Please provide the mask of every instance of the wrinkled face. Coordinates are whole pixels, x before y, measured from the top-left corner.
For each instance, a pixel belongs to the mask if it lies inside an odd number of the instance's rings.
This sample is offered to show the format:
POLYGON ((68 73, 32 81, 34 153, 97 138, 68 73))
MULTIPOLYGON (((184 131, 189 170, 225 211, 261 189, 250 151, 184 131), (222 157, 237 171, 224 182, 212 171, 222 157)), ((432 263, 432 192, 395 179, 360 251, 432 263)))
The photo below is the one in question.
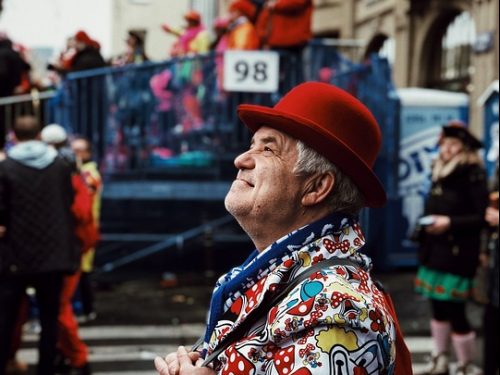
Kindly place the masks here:
POLYGON ((267 127, 261 127, 254 135, 251 144, 250 149, 236 158, 234 163, 238 170, 238 174, 227 195, 225 201, 226 208, 238 221, 246 231, 246 226, 283 226, 290 225, 301 212, 301 199, 305 178, 296 176, 293 171, 298 155, 296 140, 277 130, 267 127))
POLYGON ((452 137, 446 137, 441 140, 439 149, 440 157, 445 163, 449 161, 463 150, 464 146, 463 142, 460 139, 452 137))

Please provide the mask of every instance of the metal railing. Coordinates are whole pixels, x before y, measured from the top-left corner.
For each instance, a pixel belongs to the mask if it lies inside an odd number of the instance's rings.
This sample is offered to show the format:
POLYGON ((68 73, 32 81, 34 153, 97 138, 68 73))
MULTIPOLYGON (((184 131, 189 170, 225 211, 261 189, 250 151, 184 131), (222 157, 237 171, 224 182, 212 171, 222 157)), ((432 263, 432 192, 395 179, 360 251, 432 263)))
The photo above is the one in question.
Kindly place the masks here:
POLYGON ((285 92, 302 81, 324 79, 325 69, 337 74, 353 68, 354 64, 343 58, 334 45, 315 41, 305 51, 303 60, 285 51, 281 52, 280 90, 274 94, 232 93, 222 91, 220 70, 223 57, 212 54, 174 59, 159 63, 147 63, 116 68, 105 68, 69 74, 63 84, 57 96, 57 121, 74 133, 84 135, 91 140, 103 173, 122 176, 162 172, 192 174, 215 176, 220 176, 220 163, 233 158, 236 153, 247 147, 250 135, 239 123, 235 108, 242 103, 251 103, 265 105, 274 105, 285 92))
POLYGON ((0 149, 3 148, 4 143, 9 134, 14 122, 17 117, 25 115, 32 115, 38 118, 41 123, 47 124, 53 118, 54 114, 52 107, 53 104, 52 99, 57 95, 55 90, 41 92, 37 90, 33 90, 30 94, 12 96, 0 98, 0 149))
POLYGON ((108 68, 68 75, 63 87, 61 114, 64 124, 71 132, 87 136, 93 143, 96 157, 100 163, 102 171, 106 174, 150 173, 159 171, 180 173, 187 168, 197 169, 201 173, 209 173, 217 167, 218 160, 225 155, 239 149, 240 145, 247 142, 247 135, 242 128, 237 127, 235 107, 242 101, 264 104, 270 103, 269 95, 253 95, 238 93, 226 93, 220 90, 216 66, 216 56, 207 55, 167 61, 162 63, 150 63, 122 68, 108 68))
POLYGON ((338 45, 328 40, 315 40, 305 49, 302 60, 286 51, 281 51, 280 91, 272 94, 238 93, 225 92, 221 87, 221 66, 223 57, 213 54, 173 59, 158 63, 147 62, 143 64, 104 68, 68 74, 57 92, 46 92, 0 100, 0 111, 5 112, 6 129, 10 128, 15 117, 22 114, 35 114, 44 125, 53 122, 63 125, 71 133, 85 136, 92 141, 94 154, 104 174, 110 176, 133 176, 167 172, 183 176, 196 175, 200 178, 219 178, 221 173, 221 163, 232 160, 233 156, 248 146, 249 135, 245 127, 239 125, 236 108, 241 103, 273 105, 291 88, 303 81, 311 80, 338 81, 340 86, 354 91, 349 85, 357 86, 358 82, 351 80, 353 70, 366 71, 368 67, 355 64, 344 58, 337 50, 338 45), (344 84, 341 77, 348 77, 351 83, 344 84))
MULTIPOLYGON (((182 247, 185 242, 192 240, 205 235, 211 235, 216 230, 234 221, 234 219, 231 215, 227 215, 220 218, 212 220, 208 222, 180 233, 165 235, 163 239, 151 236, 146 239, 158 240, 157 242, 151 245, 133 252, 133 253, 123 256, 117 258, 112 261, 107 262, 97 269, 96 273, 107 273, 157 253, 173 247, 182 247)), ((123 243, 131 240, 121 235, 120 242, 123 243)), ((132 239, 136 240, 137 235, 132 233, 132 239)), ((145 237, 145 235, 143 234, 138 237, 145 237)))
MULTIPOLYGON (((221 90, 220 66, 222 57, 212 54, 174 59, 159 63, 147 63, 116 68, 106 68, 69 74, 58 91, 40 99, 40 115, 44 123, 57 122, 66 127, 71 133, 84 135, 91 140, 97 161, 108 179, 117 178, 136 181, 148 176, 163 176, 158 180, 165 180, 165 174, 184 180, 223 179, 225 165, 230 165, 230 176, 234 175, 231 161, 235 155, 248 147, 249 135, 245 127, 240 125, 235 108, 241 103, 273 105, 292 87, 303 81, 316 80, 332 83, 350 92, 371 109, 378 121, 383 135, 383 144, 375 169, 388 194, 389 202, 386 209, 365 211, 363 217, 368 234, 382 259, 388 253, 397 251, 396 237, 389 232, 397 228, 401 210, 398 194, 399 128, 399 101, 393 87, 390 66, 385 59, 374 55, 366 64, 356 64, 343 57, 332 44, 317 39, 307 47, 301 60, 285 51, 280 52, 280 90, 274 94, 231 93, 221 90)), ((28 100, 37 103, 31 95, 28 100)), ((3 105, 13 105, 4 100, 3 105)))

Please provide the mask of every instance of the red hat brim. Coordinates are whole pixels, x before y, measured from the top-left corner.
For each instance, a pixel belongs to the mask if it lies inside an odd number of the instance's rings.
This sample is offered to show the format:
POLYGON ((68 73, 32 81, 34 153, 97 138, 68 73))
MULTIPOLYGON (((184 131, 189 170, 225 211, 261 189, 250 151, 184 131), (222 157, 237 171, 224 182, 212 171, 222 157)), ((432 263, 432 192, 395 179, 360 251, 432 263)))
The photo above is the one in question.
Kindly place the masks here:
POLYGON ((238 115, 243 122, 253 133, 263 126, 267 126, 283 132, 301 141, 332 162, 346 175, 350 177, 353 182, 364 196, 366 207, 381 207, 385 204, 387 199, 385 191, 380 181, 369 166, 351 149, 337 137, 314 122, 300 116, 287 113, 272 108, 255 105, 243 104, 238 107, 238 115))

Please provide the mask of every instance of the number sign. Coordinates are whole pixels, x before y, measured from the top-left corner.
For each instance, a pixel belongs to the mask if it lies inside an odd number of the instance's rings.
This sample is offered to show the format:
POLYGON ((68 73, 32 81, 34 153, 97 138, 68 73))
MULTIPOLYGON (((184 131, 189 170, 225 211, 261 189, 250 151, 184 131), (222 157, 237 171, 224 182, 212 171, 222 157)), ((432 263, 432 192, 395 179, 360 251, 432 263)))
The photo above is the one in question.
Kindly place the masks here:
POLYGON ((226 91, 249 92, 274 92, 278 91, 279 81, 279 57, 278 53, 269 51, 227 51, 224 55, 224 81, 223 86, 226 91))

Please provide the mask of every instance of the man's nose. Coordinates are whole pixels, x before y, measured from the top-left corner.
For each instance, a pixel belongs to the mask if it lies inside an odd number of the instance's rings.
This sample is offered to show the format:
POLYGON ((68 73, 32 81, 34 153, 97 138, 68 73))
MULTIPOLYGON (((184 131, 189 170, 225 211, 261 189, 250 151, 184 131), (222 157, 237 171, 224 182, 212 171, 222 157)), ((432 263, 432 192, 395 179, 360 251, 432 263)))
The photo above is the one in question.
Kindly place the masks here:
POLYGON ((249 150, 241 154, 235 158, 234 163, 235 167, 240 170, 241 169, 253 169, 255 165, 255 163, 254 159, 249 150))

